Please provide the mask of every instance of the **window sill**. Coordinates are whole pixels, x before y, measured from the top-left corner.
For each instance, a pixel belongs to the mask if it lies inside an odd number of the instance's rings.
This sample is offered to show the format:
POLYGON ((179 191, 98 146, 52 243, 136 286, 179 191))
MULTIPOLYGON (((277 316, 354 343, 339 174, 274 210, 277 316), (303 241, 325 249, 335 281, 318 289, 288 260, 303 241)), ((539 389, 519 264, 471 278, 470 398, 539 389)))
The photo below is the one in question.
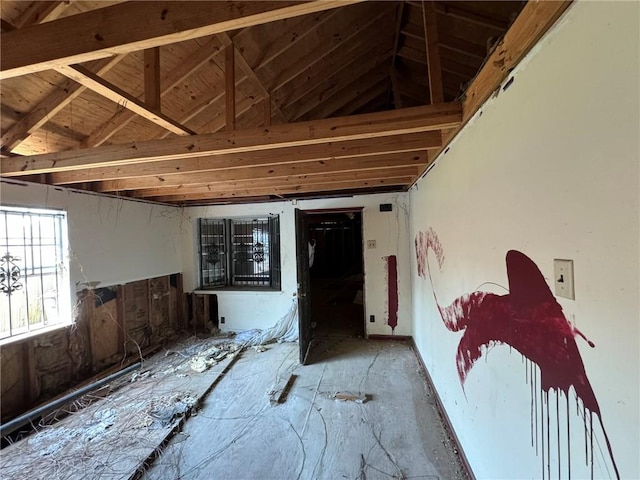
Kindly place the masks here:
POLYGON ((205 294, 228 293, 239 293, 237 294, 246 293, 273 294, 279 294, 283 292, 281 289, 271 289, 252 287, 221 287, 223 288, 202 289, 198 289, 193 291, 193 293, 198 294, 205 294))
POLYGON ((64 323, 60 323, 42 328, 37 330, 7 337, 0 340, 0 347, 15 343, 19 343, 25 341, 30 340, 38 336, 64 329, 69 327, 73 325, 73 322, 68 322, 64 323))

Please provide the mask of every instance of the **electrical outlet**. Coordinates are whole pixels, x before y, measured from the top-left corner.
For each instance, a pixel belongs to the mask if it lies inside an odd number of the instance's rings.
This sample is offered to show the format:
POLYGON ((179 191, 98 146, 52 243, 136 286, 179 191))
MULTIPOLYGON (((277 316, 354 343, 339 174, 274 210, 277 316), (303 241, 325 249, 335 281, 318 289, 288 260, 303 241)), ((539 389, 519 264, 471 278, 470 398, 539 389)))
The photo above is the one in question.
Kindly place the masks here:
POLYGON ((574 300, 575 299, 574 282, 573 260, 559 259, 554 259, 554 272, 555 294, 558 296, 574 300))
POLYGON ((376 240, 367 240, 367 249, 375 249, 376 247, 376 240))
POLYGON ((225 323, 225 317, 220 317, 220 323, 223 324, 225 323))
POLYGON ((375 315, 370 315, 370 323, 375 323, 375 315))

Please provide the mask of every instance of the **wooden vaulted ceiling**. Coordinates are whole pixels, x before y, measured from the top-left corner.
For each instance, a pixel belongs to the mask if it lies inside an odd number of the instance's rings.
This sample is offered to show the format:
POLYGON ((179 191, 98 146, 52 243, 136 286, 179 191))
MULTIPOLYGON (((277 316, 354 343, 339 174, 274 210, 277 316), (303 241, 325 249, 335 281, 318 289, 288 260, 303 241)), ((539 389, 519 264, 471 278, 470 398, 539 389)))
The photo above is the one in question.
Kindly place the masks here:
POLYGON ((290 2, 123 2, 89 1, 43 2, 1 0, 2 27, 0 64, 2 176, 156 201, 182 204, 207 203, 404 190, 422 174, 431 160, 530 47, 566 7, 567 2, 545 2, 524 7, 524 2, 446 1, 363 2, 358 0, 290 2), (504 34, 517 17, 518 31, 504 34))

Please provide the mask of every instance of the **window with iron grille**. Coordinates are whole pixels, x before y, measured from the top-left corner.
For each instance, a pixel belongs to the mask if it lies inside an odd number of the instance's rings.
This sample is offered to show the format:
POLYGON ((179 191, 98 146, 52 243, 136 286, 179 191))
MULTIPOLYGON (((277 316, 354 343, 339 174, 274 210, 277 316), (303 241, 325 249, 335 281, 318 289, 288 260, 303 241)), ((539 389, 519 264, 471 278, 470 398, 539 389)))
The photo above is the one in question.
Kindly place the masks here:
POLYGON ((67 222, 66 213, 61 211, 0 206, 0 339, 5 339, 60 324, 71 323, 67 251, 67 222))
POLYGON ((200 288, 207 289, 229 287, 252 287, 279 290, 281 281, 279 219, 278 215, 254 219, 199 219, 200 288))

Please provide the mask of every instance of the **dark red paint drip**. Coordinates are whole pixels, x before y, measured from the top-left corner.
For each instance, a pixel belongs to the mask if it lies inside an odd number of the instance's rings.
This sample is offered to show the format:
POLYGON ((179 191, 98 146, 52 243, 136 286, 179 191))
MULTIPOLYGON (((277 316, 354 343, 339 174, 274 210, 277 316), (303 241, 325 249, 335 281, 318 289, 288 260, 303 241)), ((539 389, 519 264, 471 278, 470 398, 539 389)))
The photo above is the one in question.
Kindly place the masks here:
POLYGON ((392 329, 392 333, 395 329, 398 322, 398 293, 397 270, 397 258, 394 254, 390 256, 386 257, 387 267, 387 280, 388 284, 387 288, 388 296, 388 319, 387 323, 392 329))
MULTIPOLYGON (((609 440, 603 425, 600 408, 588 378, 575 339, 576 335, 582 337, 590 346, 595 347, 580 331, 569 323, 535 263, 523 253, 511 249, 506 256, 506 266, 510 293, 503 295, 477 291, 462 295, 447 307, 440 307, 434 289, 434 298, 445 326, 452 332, 464 331, 458 346, 456 358, 457 371, 462 385, 475 363, 488 348, 497 344, 506 344, 520 352, 524 357, 537 365, 540 371, 539 386, 545 397, 541 405, 541 417, 543 465, 546 445, 547 475, 550 479, 550 455, 549 390, 555 390, 558 396, 562 391, 568 399, 571 386, 582 403, 592 426, 594 413, 598 415, 617 479, 620 477, 609 440), (546 442, 545 438, 544 411, 546 404, 546 442)), ((440 268, 444 261, 444 254, 436 232, 430 229, 425 232, 419 232, 415 239, 417 267, 419 276, 431 279, 428 257, 429 250, 433 250, 440 268)), ((559 421, 559 404, 556 403, 556 414, 559 421)), ((593 456, 591 452, 591 467, 593 470, 593 456)), ((557 463, 560 469, 560 453, 557 463)))

